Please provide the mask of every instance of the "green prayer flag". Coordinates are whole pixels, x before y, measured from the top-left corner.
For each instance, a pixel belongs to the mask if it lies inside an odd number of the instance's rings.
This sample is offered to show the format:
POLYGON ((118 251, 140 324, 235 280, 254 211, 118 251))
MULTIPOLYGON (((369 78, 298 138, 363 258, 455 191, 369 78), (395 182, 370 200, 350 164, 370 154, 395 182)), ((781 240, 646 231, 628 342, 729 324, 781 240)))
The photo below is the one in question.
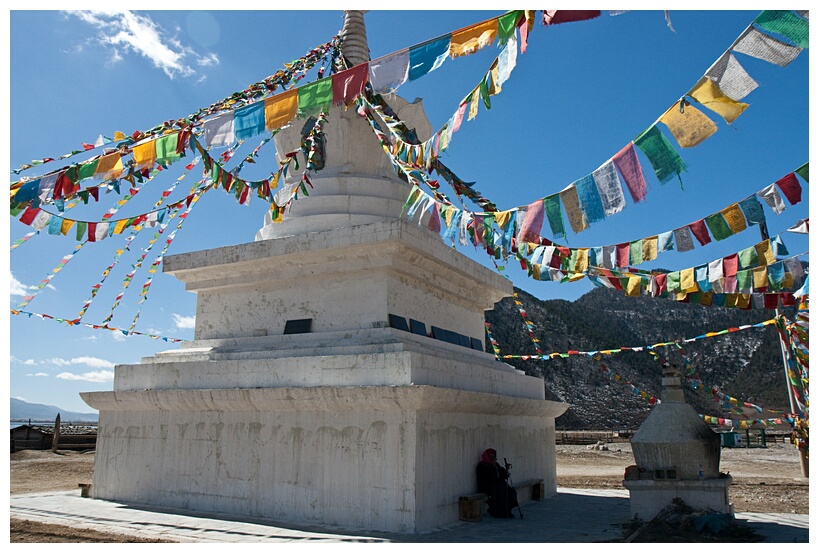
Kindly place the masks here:
POLYGON ((757 252, 754 246, 745 249, 738 252, 739 266, 745 268, 753 266, 757 264, 759 260, 757 252))
POLYGON ((753 270, 741 270, 737 272, 737 287, 739 291, 748 290, 753 290, 754 286, 753 270))
POLYGON ((82 180, 87 179, 93 177, 96 172, 99 161, 99 158, 79 165, 78 172, 78 180, 82 180))
POLYGON ((679 176, 681 172, 686 170, 685 164, 680 156, 676 152, 671 144, 664 136, 655 124, 637 137, 633 142, 648 158, 654 170, 655 174, 662 184, 666 183, 675 175, 679 176))
POLYGON ((666 286, 669 293, 674 292, 680 291, 680 271, 673 271, 675 272, 668 273, 667 276, 666 286))
POLYGON ((298 88, 298 117, 303 118, 330 108, 332 101, 332 79, 325 78, 303 86, 298 88))
POLYGON ((809 162, 806 162, 806 163, 795 171, 795 173, 801 177, 807 182, 809 182, 809 162))
POLYGON ((642 239, 637 240, 629 243, 629 264, 633 266, 643 263, 643 243, 642 239))
POLYGON ((556 238, 566 236, 559 196, 555 194, 544 199, 544 210, 548 220, 552 234, 556 238))
POLYGON ((87 222, 81 221, 77 221, 76 234, 76 241, 82 241, 85 235, 87 226, 87 222))
POLYGON ((734 234, 722 213, 715 213, 705 218, 705 222, 715 240, 719 241, 729 237, 734 234))
POLYGON ((799 47, 804 48, 808 48, 809 44, 809 24, 808 20, 802 19, 789 10, 765 10, 753 21, 762 28, 770 32, 779 34, 786 37, 799 47))
POLYGON ((28 207, 28 203, 24 202, 19 203, 11 205, 10 213, 12 217, 15 217, 24 211, 28 207))
POLYGON ((177 153, 177 148, 179 133, 174 133, 163 136, 155 141, 156 161, 161 164, 172 162, 178 160, 181 156, 181 154, 177 153))
POLYGON ((491 108, 488 80, 491 79, 491 72, 489 72, 481 82, 479 87, 481 99, 482 99, 486 110, 490 110, 491 108))
POLYGON ((513 10, 498 18, 498 40, 501 44, 505 44, 508 39, 514 35, 516 24, 525 13, 521 10, 513 10))

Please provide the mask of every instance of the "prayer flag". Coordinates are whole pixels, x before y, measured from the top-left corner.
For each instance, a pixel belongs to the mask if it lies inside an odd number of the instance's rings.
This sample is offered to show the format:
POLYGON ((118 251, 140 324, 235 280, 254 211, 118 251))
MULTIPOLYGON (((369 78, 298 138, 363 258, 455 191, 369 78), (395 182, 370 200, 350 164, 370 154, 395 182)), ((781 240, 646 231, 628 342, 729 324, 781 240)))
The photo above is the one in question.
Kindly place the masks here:
POLYGON ((498 19, 491 19, 491 20, 468 27, 452 33, 449 46, 449 56, 452 58, 473 54, 478 50, 492 43, 498 35, 498 19))
POLYGON ((774 183, 779 187, 783 194, 787 198, 791 205, 795 205, 801 201, 802 188, 794 173, 790 173, 774 183))
POLYGON ((505 44, 498 57, 498 72, 496 85, 498 89, 507 81, 516 65, 517 49, 517 40, 514 34, 505 42, 505 44))
POLYGON ((234 132, 236 140, 244 140, 263 133, 265 129, 264 102, 256 102, 238 109, 234 111, 234 132))
POLYGON ((723 278, 723 259, 712 260, 708 265, 708 269, 709 279, 712 283, 719 280, 723 278))
POLYGON ((450 41, 450 35, 445 36, 410 48, 409 53, 409 61, 408 78, 410 81, 415 80, 440 67, 448 57, 450 41))
POLYGON ((368 78, 368 63, 362 63, 350 69, 333 74, 331 79, 332 83, 332 89, 333 105, 349 105, 363 90, 368 78))
POLYGON ((680 288, 682 292, 690 293, 699 291, 699 287, 698 287, 696 282, 694 268, 687 268, 680 271, 680 288))
POLYGON ((742 250, 738 252, 739 263, 741 268, 749 268, 758 263, 759 259, 755 245, 742 250))
POLYGON ((622 187, 613 162, 610 160, 592 173, 593 178, 603 205, 604 212, 607 217, 625 209, 625 199, 622 187))
POLYGON ((559 195, 554 194, 543 199, 544 205, 544 209, 553 236, 557 238, 566 236, 560 203, 559 195))
POLYGON ((559 193, 559 197, 562 202, 571 226, 575 233, 581 232, 587 228, 588 224, 584 217, 583 213, 580 208, 576 187, 572 184, 559 193))
POLYGON ((587 175, 574 183, 577 191, 579 205, 585 220, 589 223, 597 222, 601 220, 605 219, 604 207, 598 190, 592 175, 587 175))
POLYGON ((655 260, 657 257, 657 251, 658 237, 655 236, 642 239, 642 261, 645 262, 655 260))
POLYGON ((660 252, 670 251, 674 249, 674 231, 666 231, 657 236, 657 251, 660 252))
POLYGON ((298 94, 298 117, 305 118, 322 111, 328 110, 332 104, 333 94, 332 79, 321 79, 309 84, 297 88, 298 94))
POLYGON ((630 243, 622 243, 616 245, 616 268, 624 268, 628 267, 630 259, 630 243))
POLYGON ((745 217, 738 203, 735 203, 728 207, 723 209, 721 213, 733 234, 739 233, 747 228, 745 217))
POLYGON ((711 242, 711 239, 708 233, 704 220, 702 219, 688 225, 698 242, 703 246, 711 242))
POLYGON ((756 196, 754 195, 743 200, 738 204, 748 224, 751 225, 757 224, 765 222, 765 217, 760 203, 756 196))
POLYGON ((728 123, 732 123, 748 106, 748 104, 736 101, 725 95, 713 81, 706 77, 702 77, 699 81, 687 94, 699 103, 718 114, 728 123))
POLYGON ((642 169, 635 151, 633 142, 629 144, 620 150, 612 159, 615 165, 626 183, 634 203, 638 203, 644 200, 647 192, 642 169))
POLYGON ((205 121, 203 125, 205 142, 207 147, 220 146, 231 146, 235 141, 233 112, 227 112, 205 121))
POLYGON ((736 275, 738 268, 738 254, 735 253, 730 255, 723 258, 723 269, 725 277, 732 277, 736 275))
POLYGON ((177 131, 163 136, 155 140, 156 160, 161 164, 171 163, 182 157, 180 152, 178 150, 178 143, 180 135, 177 131))
POLYGON ((155 140, 151 139, 131 147, 132 153, 134 160, 134 168, 137 169, 148 168, 153 167, 156 159, 156 153, 155 140))
POLYGON ((544 205, 543 200, 538 200, 527 206, 524 219, 519 232, 518 241, 531 242, 540 243, 540 234, 544 220, 544 205))
POLYGON ((758 258, 758 262, 763 265, 770 265, 776 262, 776 259, 769 239, 764 241, 759 243, 754 246, 758 258))
POLYGON ((729 226, 722 213, 716 213, 705 218, 705 223, 716 241, 720 241, 733 235, 734 234, 729 226))
POLYGON ((784 286, 786 278, 784 263, 780 261, 766 267, 761 267, 760 270, 761 274, 759 276, 760 282, 757 286, 756 279, 757 275, 755 271, 755 286, 758 288, 768 287, 773 290, 782 290, 784 286), (766 276, 767 278, 763 280, 766 276))
POLYGON ((770 32, 784 36, 801 48, 808 48, 809 44, 809 25, 808 21, 797 16, 788 10, 765 10, 753 21, 762 28, 770 32))
POLYGON ((784 211, 785 205, 779 193, 776 189, 775 184, 771 184, 756 194, 761 197, 777 215, 784 211))
POLYGON ((660 119, 668 128, 681 147, 686 148, 696 146, 718 131, 716 124, 692 105, 686 105, 681 108, 678 101, 664 113, 660 119))
POLYGON ((730 51, 726 51, 706 72, 705 75, 712 80, 725 95, 734 100, 738 101, 742 99, 758 87, 758 83, 746 72, 730 51))
POLYGON ((686 170, 685 164, 669 142, 655 124, 638 136, 633 142, 648 158, 654 170, 655 174, 661 183, 665 184, 675 175, 679 176, 682 171, 686 170))
POLYGON ((688 226, 686 226, 674 230, 674 238, 678 252, 686 252, 694 249, 694 245, 690 230, 688 226))
POLYGON ((752 270, 753 280, 753 289, 758 290, 765 291, 768 285, 768 269, 765 265, 752 270))
POLYGON ((517 26, 519 21, 523 21, 525 17, 525 14, 523 10, 513 10, 497 18, 498 41, 505 44, 507 40, 515 36, 515 29, 517 26))
POLYGON ((641 284, 642 280, 640 276, 634 275, 630 275, 628 279, 626 287, 626 296, 640 296, 641 284))
POLYGON ((123 165, 119 151, 106 155, 100 158, 94 176, 101 180, 110 180, 118 178, 122 175, 123 169, 123 165))
POLYGON ((599 17, 602 12, 599 10, 543 10, 543 24, 546 26, 563 23, 589 20, 599 17))
POLYGON ((404 49, 369 62, 368 66, 369 76, 369 81, 374 91, 379 93, 384 92, 389 93, 394 91, 408 80, 409 58, 409 49, 404 49))
POLYGON ((748 55, 752 57, 776 64, 782 67, 786 66, 796 58, 802 50, 802 48, 785 43, 771 36, 761 32, 751 25, 737 38, 730 50, 748 55))
POLYGON ((752 292, 754 287, 754 279, 753 270, 739 270, 736 276, 737 282, 737 291, 741 293, 742 292, 752 292))
POLYGON ((795 173, 801 177, 807 182, 809 182, 809 162, 808 161, 795 171, 795 173))
POLYGON ((635 266, 641 264, 643 261, 643 242, 644 241, 640 240, 629 242, 629 265, 635 266))

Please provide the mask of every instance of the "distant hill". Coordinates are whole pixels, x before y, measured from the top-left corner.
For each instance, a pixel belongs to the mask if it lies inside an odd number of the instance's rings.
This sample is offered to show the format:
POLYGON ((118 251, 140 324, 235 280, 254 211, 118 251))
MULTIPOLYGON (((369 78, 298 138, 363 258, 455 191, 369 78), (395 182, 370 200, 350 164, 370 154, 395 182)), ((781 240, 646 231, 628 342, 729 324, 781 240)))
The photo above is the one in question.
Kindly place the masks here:
POLYGON ((11 420, 29 420, 41 422, 46 421, 53 422, 59 412, 61 418, 61 422, 98 422, 98 413, 81 413, 68 411, 55 406, 30 403, 11 397, 10 416, 11 420))
MULTIPOLYGON (((772 310, 745 310, 686 304, 663 298, 628 297, 621 291, 598 287, 573 302, 562 300, 540 300, 520 289, 516 289, 543 353, 600 350, 642 346, 690 338, 739 326, 758 323, 776 317, 772 310)), ((557 429, 636 429, 650 412, 650 405, 634 393, 626 381, 659 398, 661 390, 661 365, 647 353, 626 351, 602 357, 600 361, 580 355, 544 360, 505 360, 527 374, 544 377, 546 398, 571 403, 570 409, 555 421, 557 429), (619 382, 612 381, 601 367, 601 362, 622 378, 619 382)), ((780 412, 790 412, 780 348, 776 328, 772 325, 699 340, 684 345, 683 350, 693 363, 693 368, 708 390, 715 385, 725 394, 780 412)), ((512 297, 505 298, 485 315, 502 355, 530 355, 537 352, 512 297)), ((696 391, 689 385, 685 390, 687 400, 698 413, 712 416, 741 419, 722 409, 710 392, 696 391)), ((679 351, 672 346, 656 349, 658 354, 681 367, 683 361, 679 351)), ((772 419, 774 413, 755 416, 772 419)), ((784 313, 792 319, 791 309, 784 313)))

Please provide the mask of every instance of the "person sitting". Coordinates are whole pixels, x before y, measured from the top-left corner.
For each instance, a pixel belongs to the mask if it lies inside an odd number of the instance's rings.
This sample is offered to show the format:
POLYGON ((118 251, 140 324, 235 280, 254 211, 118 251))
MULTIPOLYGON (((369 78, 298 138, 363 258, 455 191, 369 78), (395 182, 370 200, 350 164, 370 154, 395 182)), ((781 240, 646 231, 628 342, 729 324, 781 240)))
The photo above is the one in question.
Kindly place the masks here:
POLYGON ((488 494, 489 515, 500 518, 514 518, 512 511, 518 504, 516 490, 508 485, 509 472, 497 462, 497 453, 495 449, 489 448, 484 451, 481 459, 476 468, 476 473, 479 492, 488 494))

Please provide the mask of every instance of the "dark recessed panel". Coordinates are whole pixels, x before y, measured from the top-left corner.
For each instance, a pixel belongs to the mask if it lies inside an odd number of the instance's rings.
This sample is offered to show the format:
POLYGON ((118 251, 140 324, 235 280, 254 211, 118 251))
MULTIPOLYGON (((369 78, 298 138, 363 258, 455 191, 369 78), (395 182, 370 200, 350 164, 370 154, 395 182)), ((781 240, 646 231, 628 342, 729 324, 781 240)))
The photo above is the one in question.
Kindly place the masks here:
POLYGON ((422 322, 412 319, 410 319, 410 326, 411 332, 415 334, 424 336, 428 336, 426 328, 426 325, 422 322))
POLYGON ((393 314, 388 314, 390 327, 395 328, 399 330, 406 331, 410 331, 405 317, 398 316, 393 314))
POLYGON ((285 335, 292 334, 296 334, 307 333, 311 332, 312 319, 300 319, 296 320, 290 320, 286 321, 284 332, 285 335))
POLYGON ((469 348, 471 347, 470 338, 464 335, 458 334, 457 335, 459 341, 459 345, 463 346, 464 347, 469 348))
POLYGON ((477 338, 471 338, 471 345, 472 349, 480 351, 484 351, 484 349, 483 344, 481 340, 477 338))

